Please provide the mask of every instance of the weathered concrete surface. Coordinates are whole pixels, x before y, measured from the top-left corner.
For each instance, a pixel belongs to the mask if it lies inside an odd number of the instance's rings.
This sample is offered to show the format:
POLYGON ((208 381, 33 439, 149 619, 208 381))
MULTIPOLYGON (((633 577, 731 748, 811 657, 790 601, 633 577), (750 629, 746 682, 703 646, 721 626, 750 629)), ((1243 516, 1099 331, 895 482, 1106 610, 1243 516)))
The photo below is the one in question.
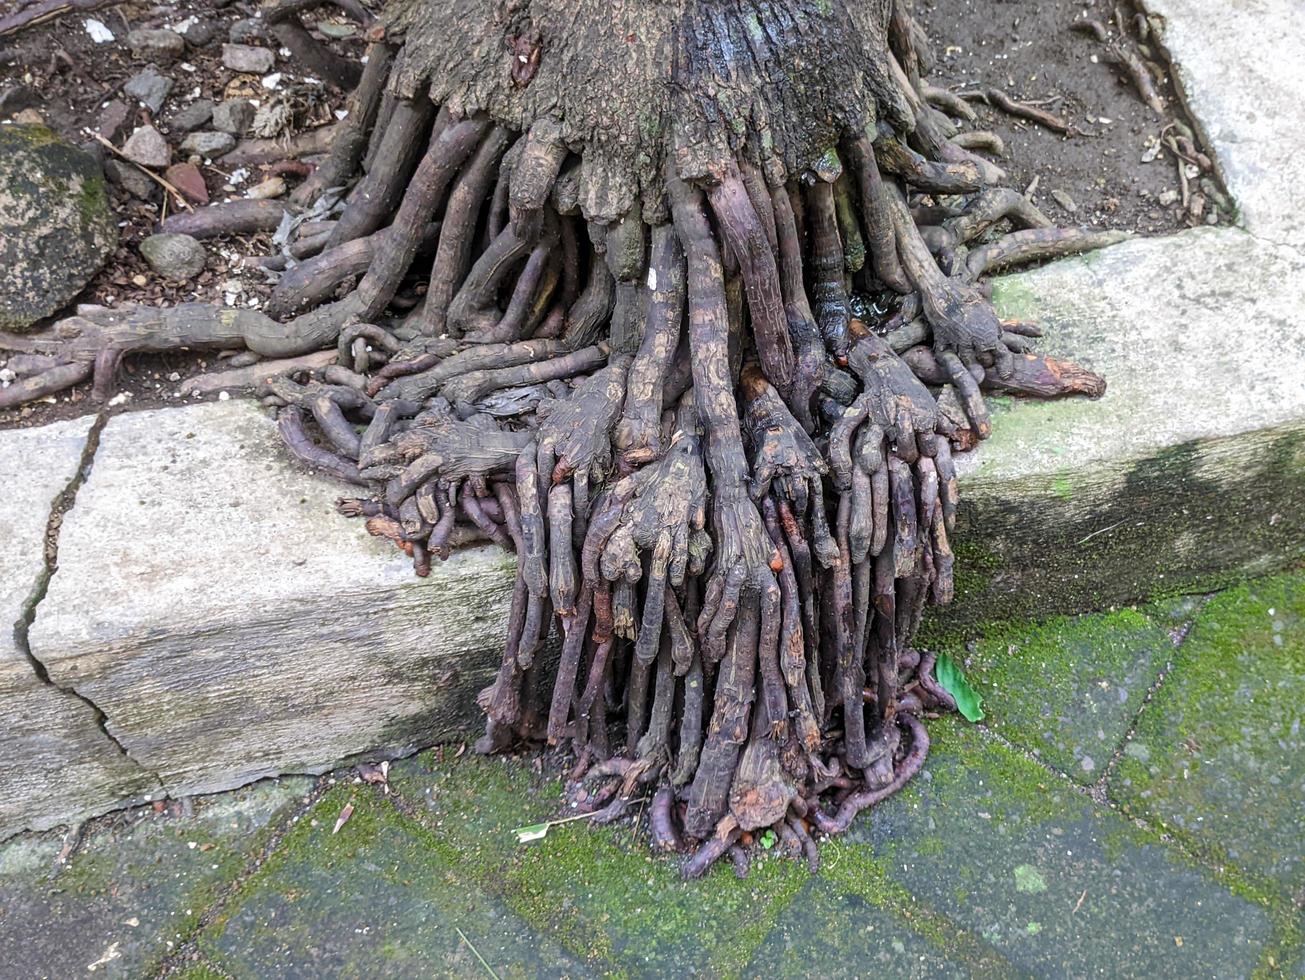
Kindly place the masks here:
POLYGON ((258 856, 271 828, 292 811, 312 786, 307 777, 265 781, 229 794, 197 800, 187 809, 176 803, 160 814, 147 807, 89 826, 69 859, 60 861, 61 841, 52 836, 18 839, 0 847, 0 957, 0 978, 79 977, 133 978, 153 975, 163 958, 192 930, 223 886, 258 856))
POLYGON ((960 461, 963 503, 957 533, 958 601, 937 620, 939 629, 958 630, 984 619, 1098 609, 1160 591, 1215 587, 1237 575, 1265 573, 1305 558, 1305 287, 1305 256, 1234 229, 1199 229, 1169 238, 1133 241, 995 282, 995 299, 1003 314, 1039 321, 1047 331, 1041 349, 1083 362, 1108 378, 1108 392, 1095 403, 1077 399, 1052 403, 996 399, 992 438, 960 461))
POLYGON ((497 662, 511 581, 505 556, 487 547, 464 550, 422 582, 399 553, 333 511, 342 486, 304 471, 285 455, 273 423, 250 403, 220 403, 116 416, 104 429, 93 469, 62 529, 60 566, 31 630, 31 647, 58 684, 75 686, 102 707, 110 730, 133 758, 157 776, 171 795, 210 792, 282 772, 321 772, 356 752, 401 754, 472 725, 475 692, 488 681, 497 662))
POLYGON ((45 828, 123 804, 155 785, 134 763, 124 757, 99 728, 95 710, 72 693, 60 689, 39 676, 40 665, 29 661, 26 648, 27 620, 31 604, 40 596, 48 579, 44 540, 53 504, 78 472, 92 419, 84 418, 36 429, 0 433, 0 544, 0 722, 0 839, 26 827, 45 828))
POLYGON ((1193 117, 1217 155, 1216 165, 1237 203, 1244 226, 1255 235, 1277 242, 1305 246, 1305 225, 1298 219, 1305 207, 1305 163, 1300 152, 1301 131, 1305 128, 1305 109, 1299 95, 1305 84, 1305 7, 1296 0, 1248 0, 1236 3, 1212 3, 1207 0, 1144 0, 1143 7, 1164 18, 1162 42, 1176 66, 1177 83, 1193 117))

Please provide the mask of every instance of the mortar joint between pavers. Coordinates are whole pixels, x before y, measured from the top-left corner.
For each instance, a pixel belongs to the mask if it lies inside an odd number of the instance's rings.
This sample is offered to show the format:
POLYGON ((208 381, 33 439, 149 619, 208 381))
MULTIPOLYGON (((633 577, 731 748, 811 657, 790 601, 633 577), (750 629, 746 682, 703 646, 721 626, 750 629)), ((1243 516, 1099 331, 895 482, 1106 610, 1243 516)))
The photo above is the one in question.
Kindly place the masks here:
POLYGON ((268 825, 268 833, 258 850, 226 883, 205 908, 186 935, 181 936, 172 950, 162 961, 151 980, 163 980, 181 973, 184 968, 194 964, 196 955, 203 958, 226 977, 231 975, 224 965, 205 956, 197 948, 199 937, 223 914, 230 903, 281 845, 289 833, 302 817, 312 810, 326 793, 336 784, 333 778, 338 774, 339 769, 321 775, 299 804, 285 814, 276 826, 268 825))
POLYGON ((79 701, 89 709, 96 726, 115 752, 132 763, 153 780, 161 794, 167 793, 159 774, 142 765, 108 727, 108 717, 98 704, 71 684, 60 683, 52 677, 47 666, 37 656, 30 645, 30 629, 36 618, 39 607, 48 593, 50 583, 58 568, 58 544, 64 518, 73 508, 78 492, 90 474, 102 432, 110 417, 103 412, 98 415, 88 431, 78 464, 70 480, 52 499, 43 544, 43 562, 27 598, 13 627, 15 645, 41 682, 79 701))
MULTIPOLYGON (((1099 778, 1089 788, 1089 793, 1095 801, 1108 806, 1112 805, 1107 793, 1107 788, 1128 746, 1132 742, 1142 717, 1175 667, 1175 659, 1167 659, 1143 697, 1111 755, 1099 778)), ((1189 636, 1202 608, 1209 602, 1211 595, 1199 596, 1198 604, 1191 610, 1190 617, 1176 636, 1171 636, 1174 656, 1178 653, 1189 636)))

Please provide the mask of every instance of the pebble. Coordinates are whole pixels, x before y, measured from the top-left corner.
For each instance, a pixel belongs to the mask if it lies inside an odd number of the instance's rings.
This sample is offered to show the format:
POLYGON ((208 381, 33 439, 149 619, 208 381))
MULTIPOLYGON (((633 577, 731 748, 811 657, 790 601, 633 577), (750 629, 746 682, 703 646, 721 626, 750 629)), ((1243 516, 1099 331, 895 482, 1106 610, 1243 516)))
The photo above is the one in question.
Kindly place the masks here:
POLYGON ((256 18, 246 18, 235 21, 229 29, 229 41, 234 44, 247 44, 252 41, 264 40, 268 37, 265 23, 261 20, 256 18))
POLYGON ((184 28, 181 33, 186 43, 195 48, 205 47, 216 39, 218 32, 217 26, 211 22, 205 21, 195 21, 184 28))
POLYGON ((224 44, 222 54, 222 61, 224 66, 236 72, 261 75, 270 72, 275 62, 275 54, 267 48, 236 44, 224 44))
POLYGON ((150 108, 153 113, 157 114, 171 91, 174 83, 151 68, 146 68, 126 82, 123 88, 124 93, 150 108))
POLYGON ((1161 192, 1157 196, 1157 200, 1159 204, 1166 207, 1171 205, 1178 201, 1180 197, 1180 193, 1176 190, 1171 188, 1161 192))
POLYGON ((208 131, 200 131, 189 134, 183 141, 180 148, 185 152, 196 154, 210 159, 221 156, 235 147, 237 141, 235 137, 229 133, 208 131))
POLYGON ((1053 199, 1066 211, 1072 213, 1077 211, 1077 205, 1067 192, 1059 189, 1053 189, 1050 193, 1053 199))
POLYGON ((254 119, 255 109, 247 99, 233 99, 224 102, 215 107, 213 114, 213 127, 217 130, 236 135, 242 135, 248 130, 254 119))
POLYGON ((195 165, 187 162, 176 164, 168 168, 164 175, 165 179, 176 187, 187 200, 196 204, 207 204, 209 200, 209 195, 203 176, 195 165))
POLYGON ((192 279, 203 271, 207 254, 202 244, 191 236, 178 234, 163 233, 149 236, 140 243, 139 250, 154 271, 165 278, 182 281, 192 279))
POLYGON ((163 135, 153 126, 147 125, 136 129, 123 146, 123 155, 129 160, 142 166, 161 169, 167 167, 171 161, 171 151, 163 135))
POLYGON ((106 176, 110 182, 120 187, 132 196, 145 201, 152 201, 159 195, 159 187, 135 166, 116 159, 105 160, 103 167, 106 176))
POLYGON ((100 111, 95 130, 104 138, 115 145, 126 133, 131 111, 124 102, 115 99, 110 102, 100 111))
POLYGON ((127 43, 134 57, 162 64, 169 64, 181 57, 185 50, 185 41, 180 34, 164 29, 151 29, 140 28, 131 31, 127 36, 127 43))
POLYGON ((173 130, 180 133, 188 133, 207 125, 214 116, 214 104, 212 100, 206 99, 198 99, 174 113, 167 120, 169 127, 173 130))
POLYGON ((270 199, 278 197, 285 193, 286 189, 285 181, 279 176, 272 176, 247 191, 246 197, 253 200, 270 199))

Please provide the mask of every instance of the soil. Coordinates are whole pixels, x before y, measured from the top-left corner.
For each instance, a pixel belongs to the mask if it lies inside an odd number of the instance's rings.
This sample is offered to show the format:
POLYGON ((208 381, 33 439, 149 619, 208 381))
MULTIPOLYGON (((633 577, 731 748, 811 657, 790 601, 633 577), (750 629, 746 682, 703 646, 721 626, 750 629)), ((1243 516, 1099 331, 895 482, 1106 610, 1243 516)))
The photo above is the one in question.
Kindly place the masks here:
MULTIPOLYGON (((1179 189, 1175 158, 1163 151, 1148 164, 1142 161, 1172 117, 1182 120, 1182 110, 1162 65, 1154 71, 1169 110, 1163 118, 1147 107, 1117 69, 1105 62, 1103 44, 1067 28, 1075 17, 1086 15, 1108 23, 1115 7, 1101 0, 1055 0, 1034 5, 1018 0, 916 0, 916 13, 933 41, 937 61, 931 83, 958 93, 977 93, 992 85, 1065 119, 1077 132, 1066 137, 973 100, 980 121, 964 127, 996 131, 1007 145, 1002 161, 1012 187, 1033 188, 1032 198, 1056 223, 1128 230, 1149 235, 1172 233, 1194 222, 1180 202, 1160 204, 1179 189)), ((169 136, 168 118, 195 99, 283 98, 294 108, 290 132, 327 124, 346 95, 300 75, 282 52, 274 70, 282 76, 275 91, 265 88, 261 78, 233 73, 221 64, 221 49, 234 22, 257 15, 253 0, 197 0, 161 6, 130 0, 89 14, 73 14, 0 40, 0 120, 38 117, 74 142, 85 143, 107 103, 121 96, 121 87, 146 64, 133 58, 124 41, 130 28, 172 27, 193 18, 213 27, 213 41, 200 48, 188 47, 180 62, 156 68, 176 83, 157 120, 135 103, 125 132, 151 121, 169 136), (83 26, 88 17, 100 20, 114 33, 116 41, 97 45, 83 26)), ((190 284, 163 282, 138 254, 137 243, 153 231, 168 202, 146 203, 111 185, 111 202, 121 222, 121 244, 112 258, 77 301, 113 305, 139 302, 164 306, 188 300, 260 306, 272 287, 266 272, 241 264, 242 257, 276 253, 267 235, 206 242, 210 255, 207 269, 190 284)), ((180 396, 179 383, 218 364, 211 354, 177 353, 127 358, 111 413, 202 400, 180 396)), ((60 395, 0 413, 0 428, 35 425, 96 411, 87 383, 60 395)), ((218 161, 200 166, 213 202, 239 197, 266 176, 255 166, 236 174, 218 161)), ((363 42, 358 36, 330 42, 342 52, 359 56, 363 42)), ((271 39, 251 42, 277 48, 271 39)), ((1131 8, 1119 16, 1130 23, 1131 8)))
POLYGON ((1012 186, 1025 190, 1037 179, 1032 201, 1057 224, 1119 229, 1147 235, 1167 235, 1202 221, 1227 224, 1233 218, 1228 209, 1194 218, 1183 208, 1176 159, 1165 150, 1144 162, 1172 120, 1191 126, 1170 79, 1168 67, 1154 47, 1141 52, 1152 59, 1152 73, 1167 110, 1163 117, 1147 106, 1122 71, 1107 61, 1104 45, 1093 37, 1069 29, 1075 19, 1094 18, 1118 36, 1114 17, 1129 24, 1129 37, 1136 41, 1133 6, 1101 0, 1082 0, 1029 3, 1024 0, 916 0, 916 13, 931 38, 936 59, 932 83, 956 93, 977 93, 995 86, 1017 101, 1032 104, 1061 118, 1078 132, 1065 136, 975 100, 970 102, 980 119, 969 127, 997 132, 1006 145, 1001 163, 1012 186))

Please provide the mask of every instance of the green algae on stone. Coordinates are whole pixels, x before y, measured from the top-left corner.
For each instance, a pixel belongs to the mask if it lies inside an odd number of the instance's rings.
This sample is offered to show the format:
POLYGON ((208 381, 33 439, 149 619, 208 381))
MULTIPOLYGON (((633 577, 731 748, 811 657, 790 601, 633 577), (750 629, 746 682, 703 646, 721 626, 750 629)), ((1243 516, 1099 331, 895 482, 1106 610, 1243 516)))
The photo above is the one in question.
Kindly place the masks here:
POLYGON ((971 682, 984 694, 987 723, 1007 739, 1034 752, 1044 762, 1082 784, 1092 784, 1102 776, 1154 681, 1163 671, 1173 651, 1172 621, 1157 610, 1129 608, 1113 612, 1054 618, 1040 623, 1016 622, 984 625, 981 637, 966 651, 952 650, 952 656, 966 662, 971 682))
POLYGON ((302 817, 280 846, 199 938, 201 950, 215 965, 237 976, 470 976, 480 971, 478 952, 501 977, 586 976, 584 968, 553 943, 536 934, 498 898, 479 887, 473 873, 462 864, 460 848, 401 813, 387 797, 364 786, 340 786, 325 795, 309 813, 302 817), (351 817, 337 832, 333 831, 344 806, 353 805, 351 817))
POLYGON ((1301 832, 1302 801, 1305 797, 1305 587, 1305 573, 1298 572, 1246 584, 1214 597, 1201 611, 1176 656, 1174 668, 1139 719, 1134 737, 1108 785, 1108 796, 1188 843, 1194 850, 1218 862, 1245 869, 1287 894, 1299 894, 1305 883, 1305 858, 1301 832))
POLYGON ((901 793, 863 815, 840 843, 840 851, 872 855, 915 901, 986 941, 1012 965, 1009 972, 1051 976, 1145 976, 1245 975, 1270 940, 1273 925, 1267 910, 1232 893, 1174 849, 1093 800, 1064 779, 984 736, 981 730, 950 719, 930 726, 936 742, 925 770, 901 793), (1045 883, 1045 890, 1019 887, 1019 881, 1045 883), (1037 872, 1019 878, 1015 871, 1023 865, 1037 872))
POLYGON ((58 838, 18 838, 0 847, 0 947, 5 950, 0 976, 53 976, 137 977, 152 974, 167 954, 182 943, 217 895, 257 854, 271 831, 312 785, 309 779, 267 780, 231 793, 196 799, 192 816, 174 816, 145 807, 104 817, 89 824, 80 847, 65 867, 57 864, 58 838))

